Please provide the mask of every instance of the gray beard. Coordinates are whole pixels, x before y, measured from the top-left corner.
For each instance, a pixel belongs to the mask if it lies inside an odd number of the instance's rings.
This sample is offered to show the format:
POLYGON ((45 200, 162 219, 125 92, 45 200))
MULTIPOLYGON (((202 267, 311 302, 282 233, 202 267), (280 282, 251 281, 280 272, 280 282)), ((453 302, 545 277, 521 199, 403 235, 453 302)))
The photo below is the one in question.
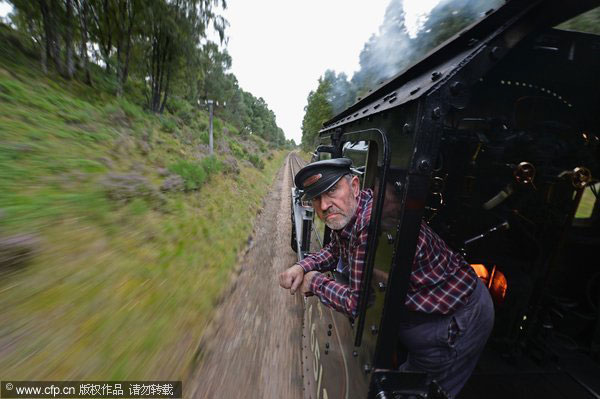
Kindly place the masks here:
POLYGON ((341 220, 335 221, 325 221, 325 223, 330 229, 335 230, 340 230, 344 228, 349 223, 357 209, 358 203, 356 203, 354 207, 351 210, 348 215, 343 214, 339 214, 343 216, 341 220))
POLYGON ((334 230, 340 230, 344 228, 348 223, 350 221, 351 217, 344 216, 343 219, 340 220, 336 222, 331 221, 331 222, 328 221, 324 223, 331 229, 334 230))

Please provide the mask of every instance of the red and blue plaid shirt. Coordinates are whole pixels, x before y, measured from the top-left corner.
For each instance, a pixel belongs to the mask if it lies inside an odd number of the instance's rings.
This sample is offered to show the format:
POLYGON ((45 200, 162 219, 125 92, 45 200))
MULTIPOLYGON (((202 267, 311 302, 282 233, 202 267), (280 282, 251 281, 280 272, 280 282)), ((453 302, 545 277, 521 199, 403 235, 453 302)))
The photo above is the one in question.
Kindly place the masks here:
MULTIPOLYGON (((349 315, 354 318, 357 312, 361 284, 366 257, 368 229, 372 209, 373 195, 372 190, 362 190, 358 199, 358 206, 354 216, 343 229, 332 231, 332 241, 318 252, 308 255, 298 263, 306 272, 315 270, 322 272, 334 270, 339 263, 345 266, 341 270, 349 279, 349 284, 342 284, 322 273, 316 274, 312 279, 310 289, 324 304, 349 315)), ((466 303, 469 296, 473 291, 477 282, 477 277, 468 263, 458 254, 449 249, 443 240, 422 221, 405 304, 409 310, 430 313, 450 314, 466 303)))

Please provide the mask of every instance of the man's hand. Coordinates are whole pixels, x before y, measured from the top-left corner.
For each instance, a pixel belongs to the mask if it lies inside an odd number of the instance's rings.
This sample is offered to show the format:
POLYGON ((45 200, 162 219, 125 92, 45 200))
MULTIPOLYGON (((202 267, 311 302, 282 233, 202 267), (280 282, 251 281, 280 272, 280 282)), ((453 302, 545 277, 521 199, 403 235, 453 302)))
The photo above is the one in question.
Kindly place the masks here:
POLYGON ((310 289, 310 285, 313 278, 318 272, 316 271, 311 271, 307 273, 304 276, 302 284, 300 288, 301 292, 304 296, 311 296, 314 294, 310 289))
POLYGON ((304 272, 303 268, 299 265, 295 264, 279 275, 279 280, 281 288, 290 289, 290 293, 293 295, 303 282, 304 272))

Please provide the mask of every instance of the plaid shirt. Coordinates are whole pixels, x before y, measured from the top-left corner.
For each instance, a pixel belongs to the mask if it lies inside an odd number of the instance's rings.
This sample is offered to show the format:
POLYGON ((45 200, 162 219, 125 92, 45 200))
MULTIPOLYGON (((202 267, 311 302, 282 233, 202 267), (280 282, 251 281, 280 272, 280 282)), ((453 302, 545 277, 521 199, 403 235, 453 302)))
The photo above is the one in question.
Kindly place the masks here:
MULTIPOLYGON (((422 221, 405 304, 409 310, 431 313, 450 314, 466 303, 476 284, 477 278, 469 264, 459 255, 450 250, 442 239, 422 221)), ((355 318, 358 306, 360 289, 366 255, 368 230, 373 200, 372 190, 363 190, 360 194, 355 215, 343 229, 332 232, 332 241, 318 252, 308 255, 298 263, 306 272, 315 270, 322 272, 334 270, 340 260, 343 267, 340 271, 349 277, 349 285, 341 284, 321 273, 316 274, 311 281, 310 289, 324 304, 355 318)))

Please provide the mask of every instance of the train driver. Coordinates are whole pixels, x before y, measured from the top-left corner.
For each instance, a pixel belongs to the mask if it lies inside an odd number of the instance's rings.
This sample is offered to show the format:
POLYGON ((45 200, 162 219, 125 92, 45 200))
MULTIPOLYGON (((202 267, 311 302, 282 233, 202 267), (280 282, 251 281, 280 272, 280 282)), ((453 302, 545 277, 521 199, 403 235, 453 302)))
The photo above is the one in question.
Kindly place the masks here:
MULTIPOLYGON (((488 290, 477 277, 468 263, 458 254, 452 251, 427 224, 422 223, 412 267, 409 289, 404 303, 408 311, 408 319, 401 322, 400 340, 408 352, 407 361, 401 366, 401 370, 427 372, 430 379, 434 379, 453 397, 458 394, 472 372, 493 326, 493 305, 488 290)), ((360 190, 359 178, 351 173, 351 159, 340 158, 311 163, 300 170, 295 177, 296 186, 304 191, 305 198, 311 201, 318 216, 332 231, 331 242, 317 252, 309 255, 280 274, 279 284, 293 294, 299 290, 303 295, 316 295, 323 304, 355 318, 358 306, 360 289, 367 249, 367 234, 373 203, 373 193, 371 189, 360 190), (342 284, 326 276, 325 272, 339 268, 339 262, 350 283, 342 284)), ((398 204, 394 189, 386 190, 383 215, 394 213, 385 205, 398 204)))

